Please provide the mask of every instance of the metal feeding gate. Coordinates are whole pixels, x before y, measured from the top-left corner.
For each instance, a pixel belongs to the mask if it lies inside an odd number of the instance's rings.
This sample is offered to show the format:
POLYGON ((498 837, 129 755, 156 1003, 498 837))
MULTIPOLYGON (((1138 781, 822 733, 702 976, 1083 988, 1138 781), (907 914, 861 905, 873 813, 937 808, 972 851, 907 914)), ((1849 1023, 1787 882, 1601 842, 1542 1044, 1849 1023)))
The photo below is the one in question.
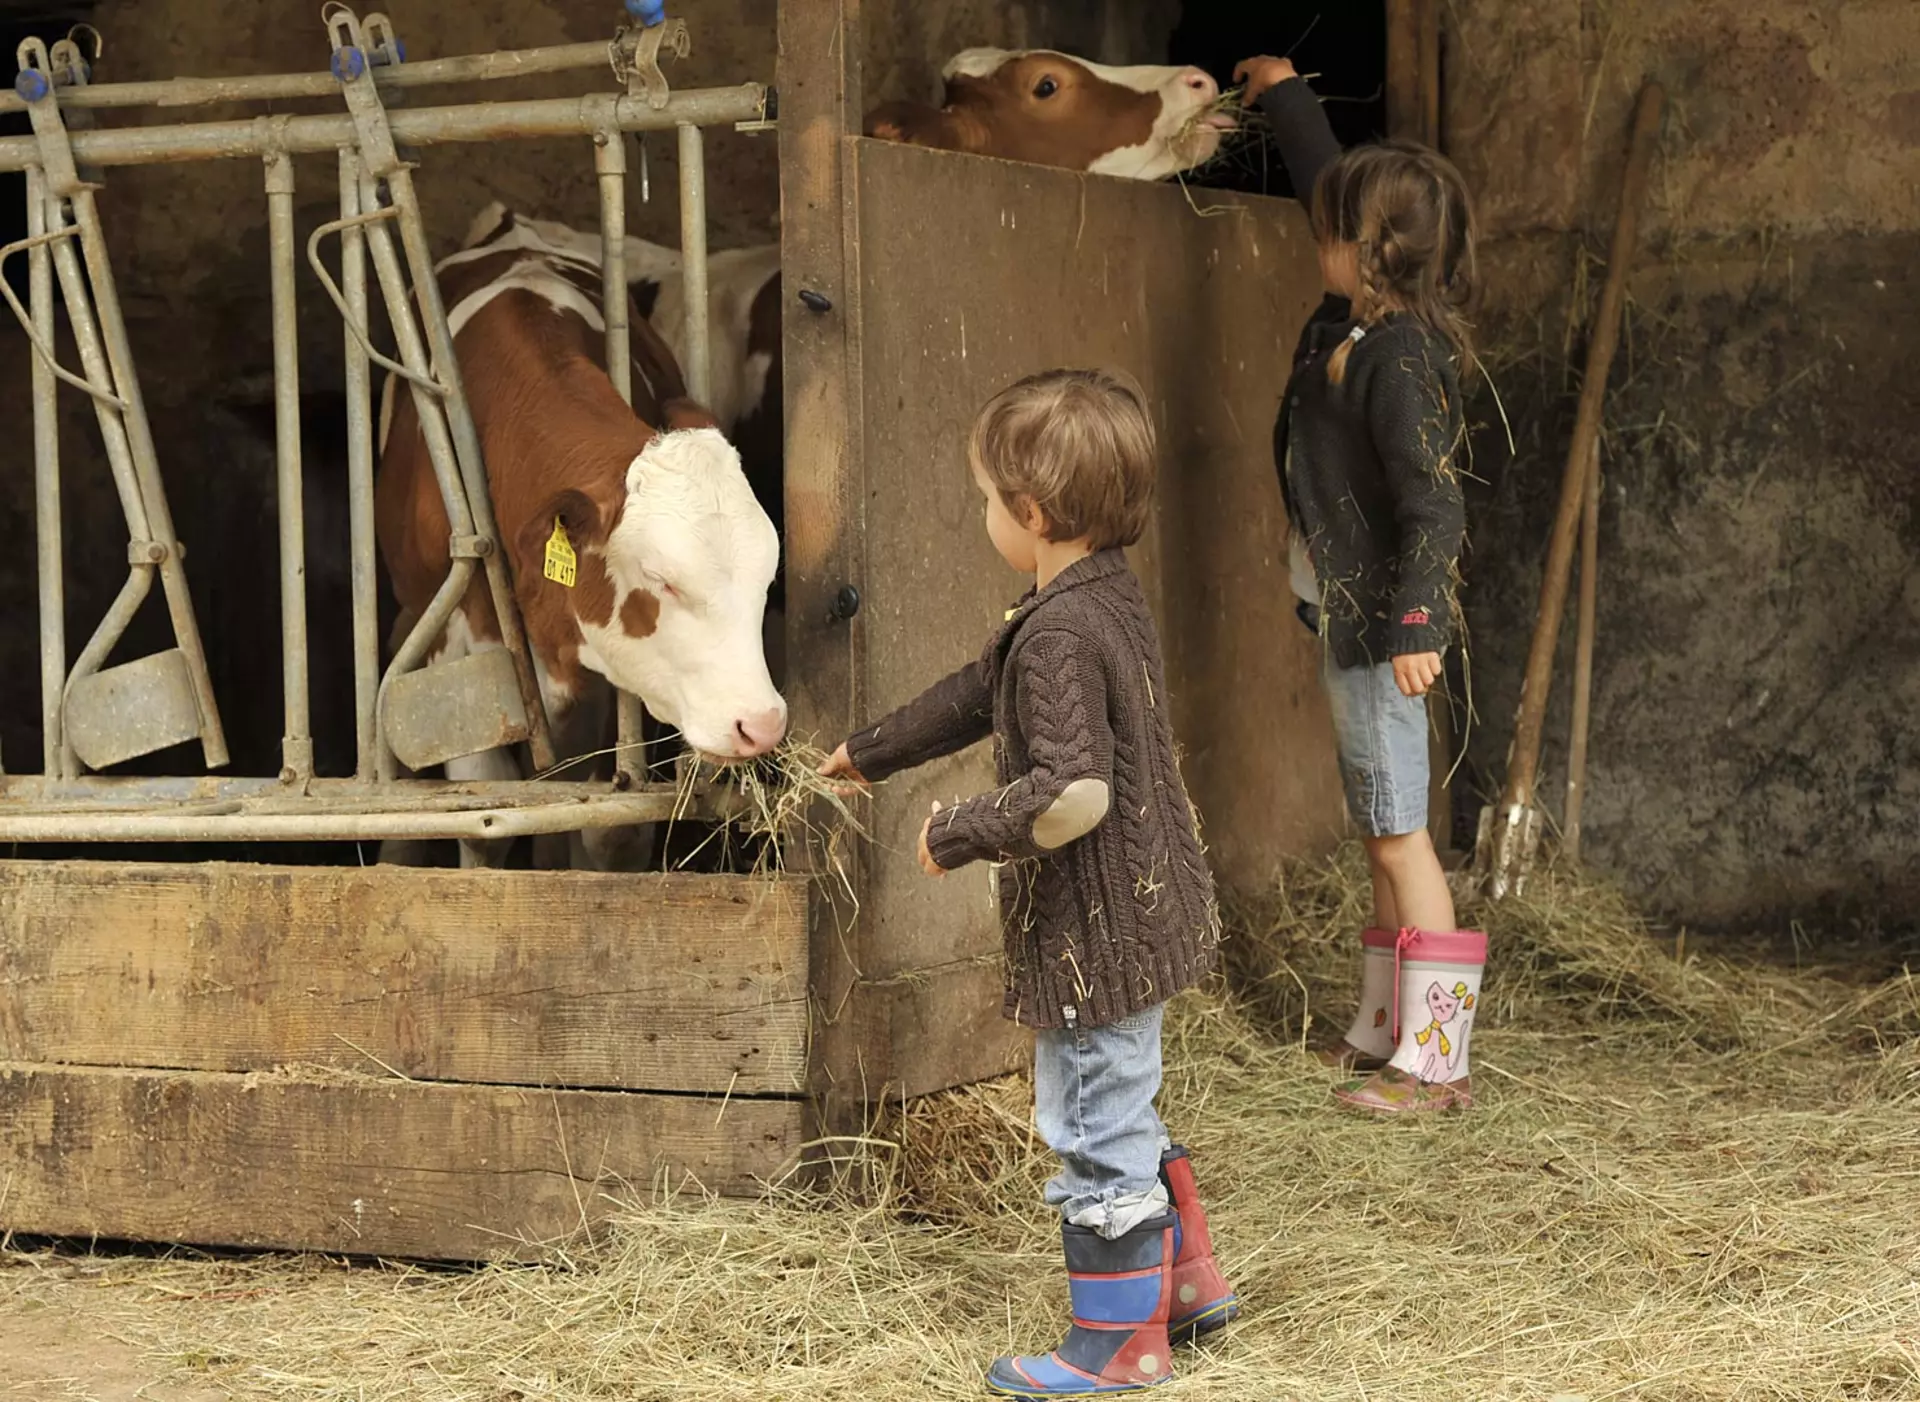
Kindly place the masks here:
POLYGON ((603 303, 610 379, 631 400, 625 245, 626 132, 678 131, 690 392, 704 400, 709 385, 704 125, 768 126, 770 90, 760 85, 672 93, 658 63, 661 51, 688 52, 685 21, 666 20, 652 0, 648 19, 601 43, 409 63, 387 17, 326 6, 331 73, 95 85, 79 40, 22 43, 15 98, 0 98, 0 112, 25 110, 33 136, 0 140, 0 170, 26 172, 29 236, 0 250, 30 259, 30 306, 4 295, 32 342, 44 774, 4 779, 0 842, 492 839, 638 824, 676 816, 676 786, 645 784, 639 701, 620 696, 618 770, 614 784, 418 781, 399 773, 524 741, 542 772, 558 759, 494 521, 485 471, 405 150, 434 144, 577 135, 593 138, 601 204, 603 303), (104 167, 240 157, 263 160, 270 226, 285 722, 282 771, 275 777, 105 778, 94 771, 196 740, 211 771, 229 759, 187 582, 188 555, 170 514, 95 197, 104 167), (345 321, 357 764, 352 780, 315 777, 309 714, 292 156, 338 152, 341 217, 314 231, 305 254, 345 321), (376 622, 371 369, 377 364, 410 386, 451 527, 452 570, 383 673, 376 622), (71 668, 66 665, 56 390, 64 382, 92 399, 129 533, 127 581, 71 668), (609 66, 626 92, 388 112, 387 97, 413 87, 609 66), (342 95, 347 113, 97 131, 97 110, 317 97, 342 95), (484 575, 505 645, 441 667, 421 665, 478 572, 484 575), (131 662, 104 666, 159 577, 176 646, 131 662), (377 352, 369 336, 367 258, 398 343, 396 360, 377 352), (70 371, 55 359, 55 280, 67 308, 81 367, 70 371), (324 240, 340 239, 342 278, 336 283, 319 256, 324 240))
MULTIPOLYGON (((687 32, 637 0, 643 23, 602 43, 408 63, 388 21, 327 6, 331 73, 94 85, 78 42, 23 45, 17 91, 0 109, 30 115, 32 136, 0 140, 0 170, 26 171, 30 228, 0 255, 30 260, 29 306, 5 295, 32 340, 45 749, 43 774, 0 778, 0 842, 497 838, 650 822, 673 815, 672 789, 637 783, 638 704, 622 698, 620 773, 612 784, 431 782, 399 777, 409 768, 524 740, 543 769, 555 760, 415 191, 409 148, 510 138, 591 137, 601 196, 609 375, 629 395, 623 132, 678 131, 692 392, 707 394, 703 125, 768 125, 771 90, 759 85, 670 93, 657 61, 663 47, 686 52, 687 32), (106 167, 239 157, 264 161, 271 255, 285 718, 282 773, 268 777, 114 777, 96 771, 191 740, 214 770, 228 757, 186 579, 192 565, 169 511, 94 195, 106 167), (337 152, 341 216, 313 232, 305 253, 345 320, 358 767, 353 779, 315 778, 308 710, 292 157, 337 152), (383 673, 376 634, 371 375, 378 364, 411 387, 451 527, 451 572, 383 673), (56 392, 66 383, 94 405, 130 538, 125 586, 71 667, 66 667, 56 392), (624 90, 583 98, 388 110, 411 87, 599 67, 610 63, 624 90), (91 127, 98 110, 318 97, 338 93, 346 113, 113 129, 91 127), (418 665, 469 584, 483 573, 508 647, 451 667, 418 665), (158 579, 174 646, 135 661, 104 665, 158 579), (395 358, 374 350, 366 328, 375 287, 395 328, 395 358), (56 281, 72 326, 78 369, 56 363, 56 281), (336 236, 342 244, 337 283, 318 254, 336 236)), ((746 1194, 793 1162, 804 1136, 810 1058, 808 884, 803 878, 0 860, 0 1231, 429 1257, 531 1257, 660 1179, 746 1194)))

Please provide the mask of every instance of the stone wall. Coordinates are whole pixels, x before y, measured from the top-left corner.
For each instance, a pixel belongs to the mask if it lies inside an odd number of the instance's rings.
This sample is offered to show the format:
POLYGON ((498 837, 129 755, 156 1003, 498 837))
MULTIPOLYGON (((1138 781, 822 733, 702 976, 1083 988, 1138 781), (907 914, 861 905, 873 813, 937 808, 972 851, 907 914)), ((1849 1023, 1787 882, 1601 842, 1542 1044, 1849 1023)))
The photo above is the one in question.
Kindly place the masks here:
MULTIPOLYGON (((1491 395, 1479 396, 1469 569, 1472 683, 1479 712, 1468 777, 1494 788, 1501 775, 1612 220, 1633 101, 1644 77, 1667 85, 1669 111, 1607 409, 1594 721, 1586 832, 1588 858, 1672 915, 1707 924, 1869 921, 1911 925, 1920 884, 1920 536, 1920 394, 1909 368, 1920 304, 1920 7, 1909 0, 1688 0, 1473 0, 1448 8, 1446 142, 1478 194, 1484 234, 1483 347, 1517 442, 1511 454, 1491 395)), ((1561 807, 1572 626, 1561 657, 1544 779, 1550 809, 1561 807)))

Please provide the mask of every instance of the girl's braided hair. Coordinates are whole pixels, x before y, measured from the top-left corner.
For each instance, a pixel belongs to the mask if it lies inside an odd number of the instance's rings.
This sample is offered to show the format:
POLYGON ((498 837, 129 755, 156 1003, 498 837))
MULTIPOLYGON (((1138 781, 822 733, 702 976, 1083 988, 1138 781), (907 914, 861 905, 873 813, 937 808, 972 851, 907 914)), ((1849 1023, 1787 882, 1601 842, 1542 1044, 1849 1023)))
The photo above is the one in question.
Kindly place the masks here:
MULTIPOLYGON (((1466 311, 1476 287, 1475 220, 1466 185, 1455 165, 1437 151, 1416 143, 1396 140, 1350 148, 1321 173, 1312 200, 1313 233, 1322 244, 1352 243, 1357 248, 1358 294, 1354 306, 1355 321, 1367 327, 1394 310, 1411 314, 1451 343, 1465 373, 1475 365, 1466 311)), ((1328 374, 1334 384, 1342 383, 1353 340, 1347 340, 1329 357, 1328 374)))

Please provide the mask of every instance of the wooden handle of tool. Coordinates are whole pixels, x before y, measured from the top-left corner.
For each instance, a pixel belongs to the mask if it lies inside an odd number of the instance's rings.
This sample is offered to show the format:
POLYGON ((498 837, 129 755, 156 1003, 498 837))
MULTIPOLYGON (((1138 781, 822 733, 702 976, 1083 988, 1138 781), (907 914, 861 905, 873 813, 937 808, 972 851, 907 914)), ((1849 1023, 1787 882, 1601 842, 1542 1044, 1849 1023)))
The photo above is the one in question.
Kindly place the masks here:
POLYGON ((1580 535, 1581 547, 1572 712, 1561 852, 1568 862, 1579 863, 1590 726, 1593 661, 1597 610, 1598 528, 1601 483, 1599 441, 1596 437, 1586 480, 1580 535))
POLYGON ((1519 708, 1502 804, 1505 809, 1532 804, 1556 645, 1564 613, 1575 535, 1582 509, 1586 476, 1600 429, 1607 379, 1618 341, 1627 276, 1637 241, 1637 228, 1660 124, 1664 93, 1659 84, 1650 82, 1642 91, 1637 109, 1605 285, 1590 347, 1574 431, 1563 478, 1519 708))

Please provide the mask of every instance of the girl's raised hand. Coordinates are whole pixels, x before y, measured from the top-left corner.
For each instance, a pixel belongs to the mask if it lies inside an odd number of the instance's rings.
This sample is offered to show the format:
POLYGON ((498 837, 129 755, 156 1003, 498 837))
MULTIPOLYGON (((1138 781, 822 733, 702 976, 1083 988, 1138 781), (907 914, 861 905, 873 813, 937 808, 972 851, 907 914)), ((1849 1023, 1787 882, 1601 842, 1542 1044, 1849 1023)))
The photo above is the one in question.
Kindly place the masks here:
POLYGON ((1240 61, 1233 73, 1234 82, 1244 84, 1242 99, 1244 105, 1250 106, 1269 88, 1298 76, 1290 59, 1270 56, 1259 56, 1240 61))

